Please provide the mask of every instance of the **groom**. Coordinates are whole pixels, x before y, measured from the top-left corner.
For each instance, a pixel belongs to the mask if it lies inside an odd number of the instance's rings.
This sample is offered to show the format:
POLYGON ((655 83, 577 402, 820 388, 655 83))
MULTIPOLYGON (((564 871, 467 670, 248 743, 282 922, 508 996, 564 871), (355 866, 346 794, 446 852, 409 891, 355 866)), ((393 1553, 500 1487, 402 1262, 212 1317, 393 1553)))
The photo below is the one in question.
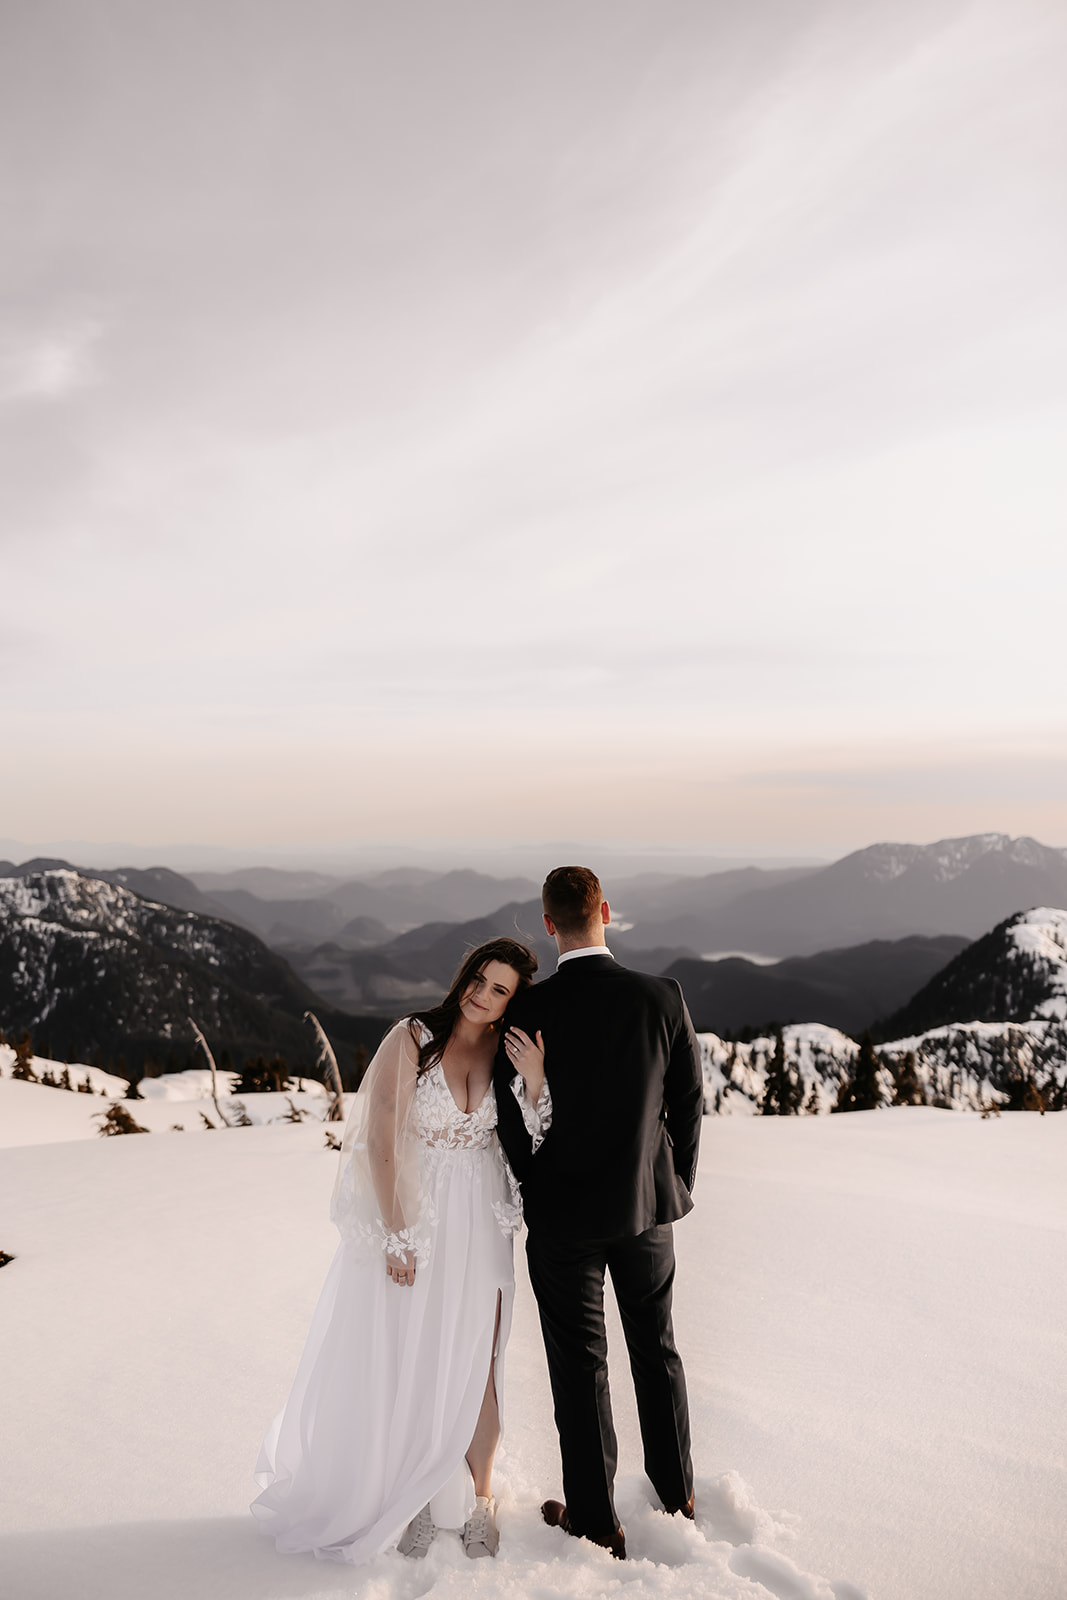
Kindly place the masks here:
POLYGON ((702 1072, 693 1028, 677 983, 620 968, 606 948, 604 930, 611 916, 596 875, 585 867, 558 867, 547 876, 542 895, 544 925, 559 949, 557 973, 515 997, 495 1068, 500 1138, 522 1188, 530 1277, 539 1308, 560 1443, 566 1504, 548 1500, 541 1509, 546 1521, 625 1556, 625 1541, 612 1500, 617 1448, 610 1403, 603 1298, 605 1270, 609 1271, 620 1310, 635 1388, 646 1472, 666 1511, 693 1517, 693 1478, 685 1379, 672 1331, 671 1302, 675 1265, 671 1224, 690 1210, 703 1106, 702 1072), (511 1091, 515 1065, 539 1030, 544 1040, 546 1081, 535 1111, 511 1091))

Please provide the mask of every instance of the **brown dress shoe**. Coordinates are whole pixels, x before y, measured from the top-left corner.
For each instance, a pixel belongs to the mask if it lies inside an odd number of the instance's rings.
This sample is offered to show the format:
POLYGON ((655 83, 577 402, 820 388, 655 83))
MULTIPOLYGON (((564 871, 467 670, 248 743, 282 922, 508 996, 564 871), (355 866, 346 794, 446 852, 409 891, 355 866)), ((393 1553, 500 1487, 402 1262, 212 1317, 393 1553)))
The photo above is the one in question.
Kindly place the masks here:
POLYGON ((559 1501, 549 1500, 542 1504, 541 1510, 544 1521, 550 1526, 559 1527, 567 1534, 578 1537, 583 1537, 600 1547, 607 1549, 615 1559, 625 1559, 625 1535, 620 1525, 611 1535, 577 1534, 571 1525, 566 1506, 559 1501))
POLYGON ((695 1520, 695 1514, 694 1497, 692 1494, 686 1503, 680 1506, 665 1506, 665 1511, 667 1515, 680 1515, 690 1520, 695 1520))

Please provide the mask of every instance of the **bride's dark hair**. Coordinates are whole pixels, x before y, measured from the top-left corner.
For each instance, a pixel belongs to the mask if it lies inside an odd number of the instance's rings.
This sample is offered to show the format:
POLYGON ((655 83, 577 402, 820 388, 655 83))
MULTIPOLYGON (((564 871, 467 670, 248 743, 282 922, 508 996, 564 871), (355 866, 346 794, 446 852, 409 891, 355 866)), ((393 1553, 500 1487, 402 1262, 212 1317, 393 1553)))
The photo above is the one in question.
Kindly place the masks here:
POLYGON ((490 961, 499 961, 517 972, 519 980, 517 992, 530 985, 538 968, 538 958, 525 945, 506 937, 499 937, 477 947, 464 958, 443 1001, 439 1004, 411 1016, 408 1026, 418 1047, 417 1075, 421 1076, 440 1058, 460 1014, 461 1002, 471 984, 490 961), (425 1043, 419 1043, 419 1023, 432 1035, 425 1043))

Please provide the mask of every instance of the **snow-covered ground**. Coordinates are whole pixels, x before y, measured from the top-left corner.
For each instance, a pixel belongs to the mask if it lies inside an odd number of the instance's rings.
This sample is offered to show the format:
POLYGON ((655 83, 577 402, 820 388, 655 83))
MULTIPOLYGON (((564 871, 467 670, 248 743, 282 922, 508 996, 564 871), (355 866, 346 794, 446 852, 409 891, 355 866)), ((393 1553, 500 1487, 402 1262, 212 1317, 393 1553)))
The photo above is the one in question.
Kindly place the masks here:
MULTIPOLYGON (((0 1593, 8 1600, 307 1600, 328 1594, 406 1600, 419 1596, 652 1600, 1062 1600, 1066 1592, 1067 1280, 1067 1117, 1015 1114, 985 1121, 971 1114, 912 1107, 831 1117, 707 1119, 696 1212, 678 1226, 677 1328, 689 1375, 695 1432, 699 1526, 670 1522, 648 1504, 620 1330, 613 1326, 613 1376, 621 1445, 619 1502, 633 1559, 623 1564, 540 1523, 538 1502, 561 1491, 546 1373, 520 1250, 519 1296, 503 1394, 507 1435, 498 1470, 502 1542, 497 1561, 467 1562, 454 1535, 441 1535, 423 1564, 390 1554, 359 1570, 276 1556, 246 1512, 258 1439, 285 1394, 335 1239, 325 1213, 335 1168, 320 1122, 243 1127, 208 1138, 70 1136, 62 1118, 105 1108, 105 1100, 0 1079, 0 1126, 24 1125, 43 1141, 0 1150, 0 1247, 16 1258, 0 1272, 0 1593)), ((139 1119, 200 1109, 195 1100, 128 1103, 139 1119)))
MULTIPOLYGON (((63 1063, 33 1056, 31 1064, 39 1078, 46 1072, 57 1078, 66 1068, 76 1091, 89 1079, 93 1093, 60 1091, 43 1083, 30 1083, 10 1078, 15 1051, 0 1044, 0 1148, 98 1137, 102 1119, 117 1099, 145 1132, 205 1132, 223 1127, 211 1095, 211 1071, 196 1069, 141 1080, 140 1091, 145 1098, 125 1100, 126 1080, 89 1066, 63 1063)), ((234 1097, 229 1093, 237 1074, 219 1071, 220 1107, 230 1122, 236 1122, 242 1112, 255 1125, 292 1120, 293 1111, 313 1120, 321 1119, 330 1100, 322 1085, 310 1079, 298 1079, 295 1090, 234 1097)))

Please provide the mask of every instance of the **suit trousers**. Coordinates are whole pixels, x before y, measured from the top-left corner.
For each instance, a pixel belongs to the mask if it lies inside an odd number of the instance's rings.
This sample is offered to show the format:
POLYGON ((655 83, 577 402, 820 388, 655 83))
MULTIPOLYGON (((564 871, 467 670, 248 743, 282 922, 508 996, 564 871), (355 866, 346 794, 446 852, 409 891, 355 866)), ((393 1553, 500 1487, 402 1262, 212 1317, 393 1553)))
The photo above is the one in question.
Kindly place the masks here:
POLYGON ((675 1259, 671 1224, 660 1224, 635 1237, 596 1241, 565 1240, 531 1231, 526 1244, 531 1282, 538 1305, 548 1363, 562 1462, 564 1496, 573 1532, 603 1538, 620 1526, 612 1499, 618 1446, 610 1406, 604 1302, 605 1271, 610 1273, 626 1339, 637 1404, 646 1473, 666 1509, 683 1507, 693 1492, 689 1415, 684 1373, 674 1341, 671 1312, 675 1259))

